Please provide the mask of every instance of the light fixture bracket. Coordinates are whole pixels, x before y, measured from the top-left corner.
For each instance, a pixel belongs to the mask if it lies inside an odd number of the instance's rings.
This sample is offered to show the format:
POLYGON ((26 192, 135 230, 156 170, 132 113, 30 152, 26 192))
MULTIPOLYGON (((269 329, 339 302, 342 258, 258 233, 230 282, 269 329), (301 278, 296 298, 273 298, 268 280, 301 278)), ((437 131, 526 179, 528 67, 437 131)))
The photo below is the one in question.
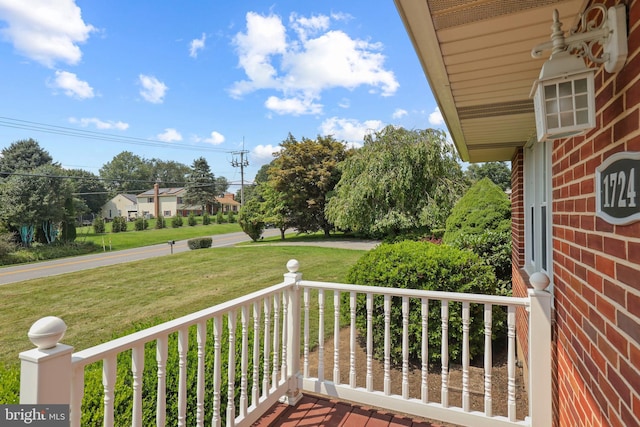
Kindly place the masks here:
POLYGON ((585 10, 580 17, 580 26, 573 28, 565 37, 558 11, 554 9, 553 18, 551 41, 540 44, 534 47, 531 52, 532 57, 541 58, 543 50, 552 50, 551 58, 561 52, 568 52, 580 58, 587 58, 594 63, 603 64, 607 72, 614 73, 620 70, 626 61, 628 52, 627 43, 627 31, 626 8, 624 4, 620 4, 607 9, 603 4, 594 4, 585 10), (598 43, 603 49, 595 49, 598 43))

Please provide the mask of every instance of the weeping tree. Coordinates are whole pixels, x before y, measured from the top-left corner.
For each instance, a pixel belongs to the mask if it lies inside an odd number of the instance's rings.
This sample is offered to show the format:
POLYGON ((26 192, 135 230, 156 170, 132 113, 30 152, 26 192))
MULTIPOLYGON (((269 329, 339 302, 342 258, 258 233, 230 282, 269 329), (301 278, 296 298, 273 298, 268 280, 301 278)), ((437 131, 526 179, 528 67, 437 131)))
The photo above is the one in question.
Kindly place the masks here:
POLYGON ((392 126, 388 126, 378 132, 365 136, 363 147, 357 150, 340 165, 341 177, 326 208, 326 216, 336 227, 374 237, 385 237, 417 232, 428 233, 444 228, 445 222, 453 206, 467 186, 455 150, 447 140, 444 132, 432 129, 422 130, 408 130, 392 126))

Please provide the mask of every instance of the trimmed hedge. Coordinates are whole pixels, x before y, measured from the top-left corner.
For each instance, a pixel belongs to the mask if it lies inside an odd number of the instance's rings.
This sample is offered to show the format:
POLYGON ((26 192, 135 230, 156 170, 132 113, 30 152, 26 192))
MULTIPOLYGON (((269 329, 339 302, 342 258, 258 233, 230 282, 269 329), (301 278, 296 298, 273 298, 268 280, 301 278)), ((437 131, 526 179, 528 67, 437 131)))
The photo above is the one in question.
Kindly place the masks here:
POLYGON ((187 243, 188 243, 188 247, 193 250, 193 249, 210 248, 212 245, 212 238, 210 237, 203 237, 199 238, 189 239, 187 243))
MULTIPOLYGON (((489 294, 496 294, 497 289, 495 276, 492 269, 471 252, 444 245, 438 245, 427 242, 405 241, 393 244, 383 244, 365 254, 352 268, 346 278, 349 283, 364 285, 412 289, 489 294)), ((429 363, 438 364, 441 358, 441 301, 429 301, 429 363)), ((409 324, 409 360, 417 364, 421 359, 421 301, 412 297, 410 301, 409 324)), ((460 361, 462 354, 462 338, 461 303, 449 303, 449 330, 448 339, 450 362, 460 361)), ((392 298, 391 317, 391 363, 397 366, 402 364, 402 298, 392 298)), ((483 304, 472 304, 469 339, 471 359, 483 353, 484 343, 483 304)), ((373 322, 373 340, 374 356, 381 361, 384 357, 384 322, 383 295, 376 295, 374 299, 373 322)), ((366 336, 366 294, 357 294, 356 325, 362 336, 366 336)), ((493 331, 494 339, 504 335, 504 312, 494 308, 493 331)), ((349 318, 349 305, 342 303, 343 321, 349 318)), ((342 296, 348 298, 348 292, 342 296)))

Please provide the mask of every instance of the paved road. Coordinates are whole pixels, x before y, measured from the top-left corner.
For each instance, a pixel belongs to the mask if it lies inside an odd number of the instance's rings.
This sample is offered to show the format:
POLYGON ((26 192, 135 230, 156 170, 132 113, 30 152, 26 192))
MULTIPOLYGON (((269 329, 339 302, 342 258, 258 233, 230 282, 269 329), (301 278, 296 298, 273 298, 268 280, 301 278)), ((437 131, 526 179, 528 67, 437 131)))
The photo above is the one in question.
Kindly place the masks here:
MULTIPOLYGON (((171 246, 167 243, 131 249, 87 255, 8 267, 0 269, 0 285, 38 278, 74 272, 88 269, 144 259, 171 254, 171 246)), ((227 234, 212 236, 212 247, 219 247, 232 246, 238 243, 245 242, 250 240, 244 232, 236 232, 227 234)), ((188 251, 187 240, 174 242, 173 253, 188 251)), ((266 229, 263 235, 267 237, 279 235, 279 229, 266 229)))

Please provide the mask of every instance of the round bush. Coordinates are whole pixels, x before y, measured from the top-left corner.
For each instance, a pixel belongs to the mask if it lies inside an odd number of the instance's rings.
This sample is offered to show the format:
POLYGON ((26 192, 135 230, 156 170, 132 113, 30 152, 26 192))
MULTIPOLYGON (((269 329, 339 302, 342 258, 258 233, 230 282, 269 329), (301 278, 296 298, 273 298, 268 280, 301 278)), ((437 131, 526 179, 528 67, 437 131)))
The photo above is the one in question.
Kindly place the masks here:
POLYGON ((172 223, 171 221, 172 228, 178 228, 182 226, 183 224, 183 218, 179 215, 177 215, 172 218, 172 223))
MULTIPOLYGON (((405 241, 393 244, 383 244, 365 254, 351 269, 347 277, 349 283, 363 285, 439 291, 496 294, 496 280, 491 267, 485 264, 472 252, 458 249, 453 247, 425 242, 405 241)), ((439 363, 441 356, 441 301, 434 300, 429 302, 429 363, 439 363)), ((409 316, 409 361, 416 362, 421 361, 421 301, 411 297, 409 316)), ((448 340, 450 361, 461 361, 462 349, 461 303, 449 303, 449 327, 448 340)), ((392 298, 391 319, 391 364, 398 365, 402 364, 402 298, 392 298)), ((472 303, 469 341, 471 358, 483 353, 484 348, 483 305, 472 303)), ((374 357, 384 360, 384 322, 383 295, 376 295, 374 299, 373 322, 373 337, 374 357)), ((357 294, 356 325, 362 337, 366 335, 366 294, 357 294)), ((493 327, 494 339, 503 333, 504 314, 499 310, 494 309, 494 322, 493 327)), ((343 319, 348 317, 348 304, 343 304, 343 319)))
MULTIPOLYGON (((188 217, 188 219, 187 221, 189 226, 194 226, 198 223, 197 222, 196 218, 193 212, 191 212, 188 217)), ((204 221, 204 218, 203 219, 204 221)))
POLYGON ((189 239, 187 242, 190 249, 195 250, 193 249, 210 248, 212 245, 212 238, 210 237, 201 237, 203 238, 199 238, 189 239))
MULTIPOLYGON (((203 225, 209 225, 211 222, 211 218, 209 214, 205 212, 202 217, 202 221, 203 225)), ((195 216, 194 219, 195 221, 195 216)))
POLYGON ((92 225, 94 230, 95 235, 96 234, 101 234, 105 232, 105 224, 103 219, 99 217, 96 217, 93 221, 92 225))
POLYGON ((142 217, 139 217, 135 220, 134 225, 134 229, 137 231, 142 231, 148 228, 148 221, 142 217))

